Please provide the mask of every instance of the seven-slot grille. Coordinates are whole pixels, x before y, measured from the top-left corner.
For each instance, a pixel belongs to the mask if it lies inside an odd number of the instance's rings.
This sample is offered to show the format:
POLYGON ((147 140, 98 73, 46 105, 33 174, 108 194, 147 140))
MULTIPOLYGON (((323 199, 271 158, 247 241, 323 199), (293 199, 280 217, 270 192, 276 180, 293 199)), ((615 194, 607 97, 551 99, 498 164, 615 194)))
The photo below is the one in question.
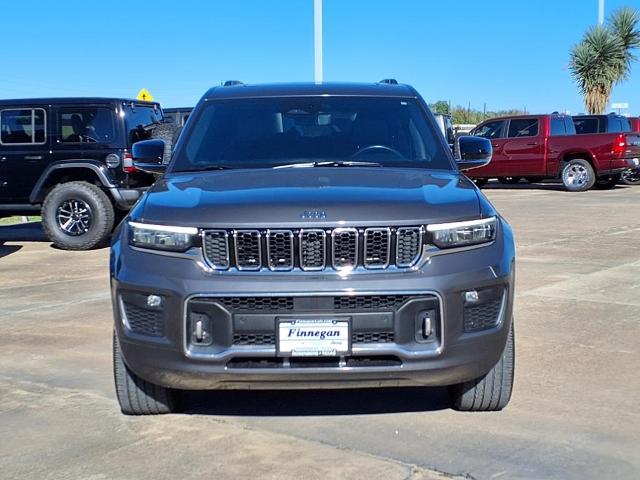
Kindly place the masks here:
POLYGON ((234 267, 240 270, 258 271, 263 268, 268 268, 274 271, 288 271, 299 268, 305 271, 319 271, 331 266, 335 270, 353 269, 361 266, 367 269, 384 269, 392 265, 402 268, 407 268, 416 264, 422 251, 423 231, 421 227, 377 227, 371 228, 302 229, 298 230, 283 229, 271 230, 248 229, 230 230, 205 230, 202 235, 202 243, 206 260, 215 269, 226 270, 234 267))

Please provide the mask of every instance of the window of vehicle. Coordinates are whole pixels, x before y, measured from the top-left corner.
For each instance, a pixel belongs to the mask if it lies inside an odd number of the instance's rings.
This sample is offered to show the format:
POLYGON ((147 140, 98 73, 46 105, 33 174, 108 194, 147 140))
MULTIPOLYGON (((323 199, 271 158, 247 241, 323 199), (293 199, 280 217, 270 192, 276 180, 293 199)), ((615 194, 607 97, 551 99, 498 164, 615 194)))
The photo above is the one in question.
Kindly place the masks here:
POLYGON ((565 130, 567 135, 574 135, 576 134, 576 130, 575 125, 572 118, 569 116, 565 116, 564 119, 565 126, 565 130))
POLYGON ((563 117, 551 117, 550 121, 550 125, 551 129, 550 135, 554 136, 561 135, 566 135, 566 127, 565 122, 563 117))
POLYGON ((619 119, 621 124, 621 132, 630 132, 631 130, 631 124, 628 118, 624 117, 620 117, 619 119))
POLYGON ((250 168, 271 167, 295 162, 360 161, 376 162, 384 166, 392 166, 443 169, 452 169, 452 164, 438 137, 441 133, 428 124, 424 110, 413 99, 344 97, 284 97, 280 98, 238 99, 208 102, 198 113, 187 136, 182 142, 185 147, 177 151, 174 170, 195 170, 209 166, 222 165, 233 168, 250 168))
POLYGON ((524 118, 522 119, 511 119, 509 123, 508 134, 507 136, 511 138, 516 137, 527 137, 536 136, 538 133, 538 127, 539 123, 538 119, 524 118))
POLYGON ((5 144, 41 144, 45 143, 46 137, 46 113, 44 109, 35 108, 37 109, 7 109, 0 111, 0 143, 5 144))
POLYGON ((505 122, 504 120, 499 120, 485 123, 479 127, 474 131, 473 135, 491 139, 496 138, 503 138, 503 130, 505 122))
POLYGON ((575 129, 577 134, 590 134, 599 133, 600 129, 599 123, 599 119, 596 117, 586 117, 582 118, 573 118, 575 129))
POLYGON ((610 133, 620 133, 627 132, 631 131, 630 121, 626 118, 621 116, 608 116, 608 127, 607 131, 610 133))
POLYGON ((107 143, 113 141, 115 134, 114 110, 104 107, 71 107, 59 109, 58 117, 58 133, 60 142, 65 143, 107 143))
POLYGON ((152 106, 145 106, 133 104, 125 104, 123 108, 124 109, 125 123, 128 137, 131 144, 143 140, 151 138, 153 127, 163 121, 163 114, 160 108, 152 106))

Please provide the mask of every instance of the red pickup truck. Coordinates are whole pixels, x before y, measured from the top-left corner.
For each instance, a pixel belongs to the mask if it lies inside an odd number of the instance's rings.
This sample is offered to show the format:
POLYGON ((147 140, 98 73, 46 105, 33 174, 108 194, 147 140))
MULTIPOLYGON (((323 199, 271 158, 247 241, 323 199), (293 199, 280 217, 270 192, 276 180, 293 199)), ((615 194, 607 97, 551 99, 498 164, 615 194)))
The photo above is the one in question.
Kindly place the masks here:
POLYGON ((576 130, 571 116, 558 114, 531 115, 504 117, 487 120, 476 127, 470 134, 490 139, 493 147, 493 158, 487 166, 471 170, 465 173, 481 187, 490 178, 497 178, 504 183, 517 183, 522 178, 534 183, 546 178, 560 178, 568 191, 584 191, 596 186, 600 188, 612 188, 620 178, 620 173, 626 169, 637 168, 640 157, 640 134, 636 132, 576 135, 576 130))

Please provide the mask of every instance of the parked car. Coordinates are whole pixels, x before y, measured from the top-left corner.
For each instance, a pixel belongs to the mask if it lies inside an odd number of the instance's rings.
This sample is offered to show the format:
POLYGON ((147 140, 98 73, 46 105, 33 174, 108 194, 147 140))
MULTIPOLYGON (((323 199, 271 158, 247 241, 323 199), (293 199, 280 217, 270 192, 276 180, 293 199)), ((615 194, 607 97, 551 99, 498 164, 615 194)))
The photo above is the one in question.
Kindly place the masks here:
POLYGON ((190 107, 177 107, 175 108, 164 108, 163 110, 166 122, 172 123, 178 127, 183 127, 194 108, 190 107))
POLYGON ((137 167, 166 174, 142 197, 113 237, 111 260, 112 297, 114 316, 114 367, 117 398, 124 414, 155 414, 173 411, 175 389, 375 387, 389 385, 449 385, 454 406, 461 410, 500 410, 508 404, 514 376, 514 337, 512 317, 515 251, 511 227, 460 170, 487 163, 492 152, 489 140, 475 137, 459 138, 461 161, 457 164, 426 103, 413 88, 389 80, 376 84, 286 84, 266 86, 221 86, 208 90, 191 115, 169 165, 162 164, 164 147, 158 139, 137 143, 133 149, 137 167))
POLYGON ((455 134, 453 126, 452 121, 451 115, 445 114, 434 114, 434 117, 439 128, 450 147, 453 151, 455 144, 455 134))
POLYGON ((128 210, 154 181, 153 175, 137 170, 133 165, 130 148, 135 142, 151 138, 156 125, 163 121, 160 104, 121 99, 99 98, 47 98, 42 99, 0 100, 0 216, 42 214, 42 225, 49 239, 60 248, 76 250, 88 249, 106 242, 111 234, 117 213, 128 210))
MULTIPOLYGON (((640 185, 640 167, 624 170, 621 175, 621 183, 628 185, 640 185)), ((628 119, 630 124, 631 132, 640 132, 640 117, 629 117, 628 119)))
POLYGON ((522 177, 534 184, 546 178, 560 178, 568 191, 584 191, 596 186, 600 188, 611 188, 616 184, 622 171, 633 166, 640 154, 640 135, 635 133, 616 133, 576 135, 576 129, 570 116, 559 114, 529 115, 496 118, 483 122, 470 133, 492 140, 493 159, 487 166, 469 171, 469 176, 475 180, 477 184, 482 185, 490 178, 497 178, 503 183, 518 183, 522 177))

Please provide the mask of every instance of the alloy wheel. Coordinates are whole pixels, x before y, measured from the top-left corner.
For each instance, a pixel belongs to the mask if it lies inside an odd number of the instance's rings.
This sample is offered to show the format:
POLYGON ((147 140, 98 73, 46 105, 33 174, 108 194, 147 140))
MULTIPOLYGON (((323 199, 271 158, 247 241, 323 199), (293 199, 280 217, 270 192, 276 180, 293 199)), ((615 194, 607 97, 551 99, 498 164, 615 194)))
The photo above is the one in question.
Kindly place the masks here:
POLYGON ((91 208, 85 201, 76 199, 69 199, 60 204, 57 210, 57 218, 58 224, 61 230, 68 235, 73 236, 77 236, 82 235, 89 231, 93 220, 91 208))

